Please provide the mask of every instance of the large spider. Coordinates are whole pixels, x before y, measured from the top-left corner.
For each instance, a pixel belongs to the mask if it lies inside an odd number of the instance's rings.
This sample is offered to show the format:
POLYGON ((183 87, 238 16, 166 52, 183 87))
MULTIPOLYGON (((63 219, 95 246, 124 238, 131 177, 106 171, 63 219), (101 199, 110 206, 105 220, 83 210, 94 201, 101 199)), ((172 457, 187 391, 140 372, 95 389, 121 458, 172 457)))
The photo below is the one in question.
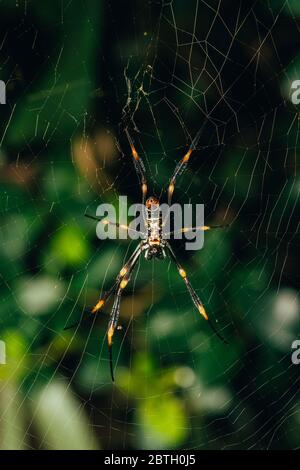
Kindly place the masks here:
MULTIPOLYGON (((185 271, 179 262, 168 240, 163 238, 162 229, 162 220, 159 209, 159 201, 156 197, 152 196, 145 201, 147 193, 147 183, 144 164, 135 147, 132 139, 127 128, 125 131, 130 145, 135 169, 141 186, 143 204, 146 206, 146 216, 145 225, 146 229, 145 238, 138 245, 118 274, 113 285, 98 301, 91 311, 92 314, 96 314, 105 304, 114 291, 115 297, 108 325, 107 334, 109 353, 110 369, 112 381, 114 381, 114 376, 112 352, 113 337, 118 324, 120 309, 120 304, 122 293, 127 285, 134 269, 141 254, 144 253, 147 260, 155 259, 164 259, 168 253, 176 265, 179 274, 184 281, 193 302, 195 306, 202 316, 207 321, 214 332, 223 342, 227 344, 227 342, 216 329, 214 325, 209 318, 203 305, 198 295, 195 291, 190 282, 185 271)), ((199 131, 190 146, 186 153, 176 166, 173 174, 169 182, 168 191, 168 205, 170 206, 177 178, 184 170, 187 167, 191 154, 196 148, 200 135, 199 131)), ((208 226, 204 226, 184 228, 180 229, 182 233, 199 230, 207 231, 211 229, 225 227, 225 225, 208 226)), ((88 214, 84 215, 103 224, 111 224, 116 227, 131 230, 130 227, 123 225, 104 219, 100 219, 88 214)), ((66 329, 71 328, 77 324, 66 327, 66 329)))

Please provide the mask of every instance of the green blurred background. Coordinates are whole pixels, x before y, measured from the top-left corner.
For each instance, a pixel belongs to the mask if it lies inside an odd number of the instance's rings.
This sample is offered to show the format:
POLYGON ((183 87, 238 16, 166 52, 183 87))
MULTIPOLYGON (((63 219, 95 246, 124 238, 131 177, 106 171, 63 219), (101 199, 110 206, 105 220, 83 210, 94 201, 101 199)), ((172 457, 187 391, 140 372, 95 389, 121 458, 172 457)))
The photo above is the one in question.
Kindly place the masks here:
POLYGON ((13 1, 0 2, 0 78, 7 83, 7 104, 0 107, 0 182, 1 186, 0 303, 1 340, 6 343, 6 365, 0 365, 0 445, 2 449, 140 449, 276 449, 300 447, 300 367, 291 363, 291 344, 299 333, 299 272, 298 268, 299 180, 298 172, 299 132, 298 109, 290 103, 290 84, 300 76, 300 9, 297 0, 237 2, 233 0, 188 2, 88 1, 13 1), (64 331, 65 325, 80 319, 112 282, 136 243, 128 240, 97 240, 94 223, 83 215, 87 211, 93 215, 101 202, 118 203, 118 195, 128 195, 129 203, 140 202, 140 192, 123 129, 124 122, 129 124, 138 150, 144 159, 151 189, 158 195, 201 125, 205 127, 190 166, 175 189, 174 202, 205 204, 206 223, 229 223, 229 229, 206 233, 203 250, 186 252, 182 242, 172 244, 208 312, 230 344, 224 347, 196 312, 180 278, 169 261, 140 262, 121 302, 121 326, 114 339, 115 384, 110 379, 105 333, 111 304, 92 322, 85 322, 74 330, 64 331))

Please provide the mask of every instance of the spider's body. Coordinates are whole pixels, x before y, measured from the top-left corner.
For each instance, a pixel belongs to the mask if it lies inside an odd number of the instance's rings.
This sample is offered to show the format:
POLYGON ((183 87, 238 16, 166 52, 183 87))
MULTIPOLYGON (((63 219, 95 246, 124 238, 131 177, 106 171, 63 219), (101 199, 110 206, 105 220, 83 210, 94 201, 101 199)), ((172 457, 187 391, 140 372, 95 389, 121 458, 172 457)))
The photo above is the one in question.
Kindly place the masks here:
MULTIPOLYGON (((105 304, 111 295, 115 292, 115 297, 110 316, 107 333, 110 356, 111 377, 114 381, 112 359, 112 339, 118 324, 120 309, 121 296, 129 281, 133 271, 142 253, 144 253, 146 259, 163 259, 168 255, 175 264, 178 272, 184 282, 194 304, 196 308, 202 316, 210 325, 214 332, 225 342, 226 342, 216 330, 213 323, 211 322, 201 301, 197 293, 190 282, 186 272, 178 261, 169 241, 163 235, 163 227, 161 211, 159 205, 159 200, 153 196, 147 199, 145 205, 145 225, 146 233, 140 233, 143 237, 136 248, 122 268, 117 276, 114 284, 98 301, 91 311, 95 315, 105 304)), ((170 180, 168 190, 168 205, 171 206, 171 201, 177 178, 187 166, 191 154, 196 148, 201 132, 200 130, 192 142, 187 152, 184 156, 178 163, 170 180)), ((143 204, 147 191, 147 183, 144 164, 136 150, 127 128, 125 129, 130 145, 135 168, 140 181, 143 199, 143 204)), ((180 232, 185 233, 188 231, 203 230, 201 231, 222 227, 220 226, 202 226, 196 227, 181 228, 180 232)), ((111 224, 124 229, 131 230, 129 227, 107 220, 100 220, 105 224, 111 224)), ((86 214, 90 218, 99 221, 97 217, 86 214)))
POLYGON ((146 219, 147 237, 142 247, 143 250, 145 250, 145 257, 148 261, 153 258, 162 259, 166 257, 165 247, 166 247, 165 243, 162 239, 162 218, 161 213, 159 207, 159 203, 158 199, 152 196, 153 197, 148 198, 145 205, 146 207, 146 219))

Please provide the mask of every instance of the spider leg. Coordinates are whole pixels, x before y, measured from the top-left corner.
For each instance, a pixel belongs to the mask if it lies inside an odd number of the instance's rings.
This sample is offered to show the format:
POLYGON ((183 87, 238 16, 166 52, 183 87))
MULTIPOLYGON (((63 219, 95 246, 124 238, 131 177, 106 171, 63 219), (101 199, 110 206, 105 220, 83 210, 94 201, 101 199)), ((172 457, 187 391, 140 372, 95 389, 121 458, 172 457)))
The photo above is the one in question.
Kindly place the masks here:
POLYGON ((192 286, 187 276, 186 271, 182 267, 178 261, 174 252, 171 247, 169 243, 166 243, 166 245, 172 258, 176 265, 178 271, 180 275, 184 281, 191 297, 194 304, 197 309, 203 317, 209 324, 211 328, 218 337, 222 341, 226 344, 229 344, 217 330, 214 325, 209 318, 203 305, 199 297, 192 286))
POLYGON ((188 164, 190 157, 192 153, 196 148, 203 130, 203 126, 202 126, 197 133, 194 138, 190 145, 189 149, 179 162, 178 162, 176 166, 173 174, 169 182, 168 191, 168 204, 171 205, 171 201, 173 193, 175 188, 175 184, 178 176, 182 174, 182 173, 186 168, 188 164))
POLYGON ((141 245, 139 244, 134 251, 125 264, 124 264, 116 278, 115 284, 113 285, 109 291, 105 293, 103 297, 99 299, 99 300, 93 308, 91 312, 92 313, 94 314, 98 312, 104 305, 109 298, 113 291, 115 287, 120 285, 119 284, 122 282, 126 275, 128 275, 131 271, 140 253, 141 245))
POLYGON ((139 181, 141 185, 142 195, 142 201, 144 205, 146 195, 147 193, 147 183, 144 164, 141 158, 138 154, 136 150, 132 139, 129 133, 128 128, 126 128, 125 131, 128 140, 131 148, 131 151, 135 168, 139 181))
POLYGON ((165 237, 179 233, 186 233, 192 231, 201 231, 199 230, 206 231, 216 229, 224 228, 229 227, 229 224, 225 224, 223 225, 214 225, 210 226, 206 225, 193 227, 183 227, 182 229, 175 231, 165 233, 164 236, 165 237))
POLYGON ((139 243, 134 251, 125 264, 124 264, 116 278, 114 283, 109 290, 104 293, 104 294, 98 301, 89 313, 93 315, 91 315, 84 316, 81 320, 74 323, 65 327, 64 330, 68 330, 76 327, 84 321, 90 320, 94 314, 99 312, 117 287, 122 281, 122 280, 130 270, 133 263, 137 254, 140 250, 140 245, 139 243))
POLYGON ((134 268, 143 250, 142 245, 139 245, 138 249, 135 254, 128 268, 128 270, 120 282, 117 289, 116 295, 112 309, 108 326, 107 334, 109 353, 110 370, 111 374, 112 381, 114 381, 113 360, 112 352, 113 336, 118 323, 120 312, 120 307, 121 297, 123 292, 129 281, 134 268))
POLYGON ((137 233, 141 235, 145 235, 144 233, 136 230, 124 224, 120 224, 116 222, 113 222, 107 219, 101 219, 97 217, 87 213, 84 213, 85 217, 89 218, 96 221, 104 223, 102 224, 105 225, 112 225, 120 229, 120 228, 129 231, 127 232, 132 232, 137 233))

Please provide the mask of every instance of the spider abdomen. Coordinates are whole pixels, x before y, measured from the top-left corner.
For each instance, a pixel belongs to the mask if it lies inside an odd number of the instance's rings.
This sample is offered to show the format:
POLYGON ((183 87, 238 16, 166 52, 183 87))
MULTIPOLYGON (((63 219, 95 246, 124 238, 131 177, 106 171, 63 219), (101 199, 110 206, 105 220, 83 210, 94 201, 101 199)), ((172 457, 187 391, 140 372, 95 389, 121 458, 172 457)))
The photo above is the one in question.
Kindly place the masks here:
POLYGON ((147 198, 146 204, 147 214, 146 219, 147 237, 145 243, 145 258, 148 260, 155 258, 161 259, 166 257, 164 247, 164 243, 162 239, 162 218, 158 199, 154 197, 147 198))

